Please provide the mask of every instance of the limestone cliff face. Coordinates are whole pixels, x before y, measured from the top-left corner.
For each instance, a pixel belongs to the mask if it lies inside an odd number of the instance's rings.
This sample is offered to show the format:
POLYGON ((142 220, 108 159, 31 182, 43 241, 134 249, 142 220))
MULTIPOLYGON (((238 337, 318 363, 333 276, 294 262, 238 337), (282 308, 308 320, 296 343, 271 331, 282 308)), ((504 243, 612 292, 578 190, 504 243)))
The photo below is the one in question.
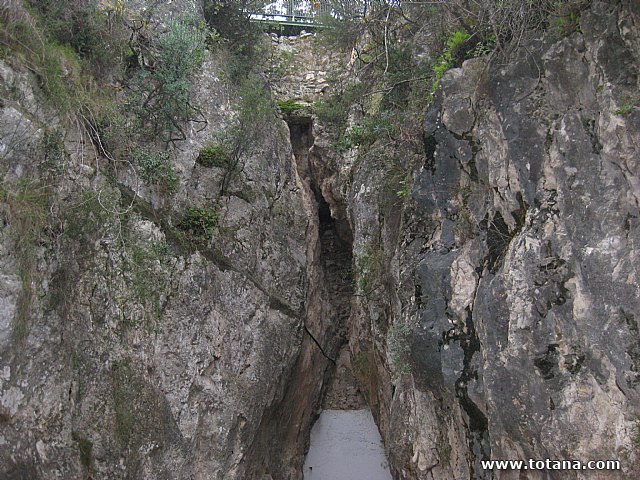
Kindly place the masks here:
MULTIPOLYGON (((581 31, 558 41, 525 40, 509 62, 488 67, 482 59, 471 60, 446 74, 424 124, 423 153, 403 207, 381 207, 380 198, 389 176, 368 164, 355 169, 348 205, 355 236, 354 257, 370 264, 372 252, 376 251, 377 281, 367 300, 359 299, 351 344, 354 357, 366 360, 370 403, 376 407, 396 478, 492 478, 480 469, 479 460, 492 458, 621 459, 628 479, 637 474, 638 356, 638 317, 640 310, 638 283, 638 144, 638 110, 626 111, 620 106, 638 93, 639 12, 636 2, 596 3, 581 17, 581 31)), ((588 478, 577 472, 529 472, 527 478, 588 478)), ((622 478, 618 471, 609 478, 622 478)))
MULTIPOLYGON (((100 478, 163 479, 245 479, 243 457, 255 437, 264 412, 281 399, 301 346, 306 284, 306 239, 307 217, 296 173, 286 124, 280 120, 267 125, 241 159, 242 170, 229 179, 226 169, 196 164, 199 150, 213 140, 236 112, 237 94, 221 78, 222 66, 216 55, 208 55, 196 83, 195 100, 208 124, 187 125, 187 138, 171 150, 171 164, 179 176, 179 187, 173 195, 142 181, 125 159, 106 159, 80 121, 68 127, 40 99, 34 76, 0 63, 3 205, 0 256, 0 477, 4 479, 100 478), (177 229, 188 207, 216 207, 219 224, 212 239, 195 250, 179 239, 177 229), (60 133, 54 157, 45 139, 53 131, 60 133), (223 178, 227 180, 225 193, 220 194, 223 178)), ((192 3, 175 2, 163 9, 155 5, 159 21, 168 18, 173 9, 184 15, 192 3)), ((154 6, 144 1, 140 8, 154 6)))

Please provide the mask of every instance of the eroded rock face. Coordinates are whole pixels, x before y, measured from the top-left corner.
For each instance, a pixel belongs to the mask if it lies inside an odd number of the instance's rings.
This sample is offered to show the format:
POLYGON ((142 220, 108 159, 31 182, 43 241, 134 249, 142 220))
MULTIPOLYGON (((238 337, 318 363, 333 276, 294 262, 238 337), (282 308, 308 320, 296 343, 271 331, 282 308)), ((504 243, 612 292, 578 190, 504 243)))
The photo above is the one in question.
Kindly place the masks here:
MULTIPOLYGON (((424 124, 405 127, 407 141, 396 152, 377 144, 362 162, 356 152, 338 153, 329 129, 305 110, 266 126, 262 135, 242 156, 241 174, 230 177, 224 168, 199 165, 197 156, 234 118, 237 98, 222 77, 222 60, 208 54, 194 94, 208 124, 187 126, 187 138, 171 155, 181 185, 173 195, 142 183, 128 168, 113 168, 81 128, 65 127, 39 99, 34 77, 0 62, 0 117, 3 218, 0 247, 0 478, 300 479, 308 433, 338 359, 338 374, 324 402, 342 408, 360 406, 362 392, 381 430, 395 479, 492 478, 479 467, 482 459, 620 459, 628 479, 637 475, 638 370, 640 366, 638 224, 640 187, 637 170, 640 115, 622 106, 637 101, 640 47, 638 6, 632 1, 612 5, 598 1, 581 18, 581 31, 560 40, 526 40, 507 64, 489 67, 477 58, 446 74, 424 124), (216 205, 221 228, 207 245, 190 249, 175 231, 187 207, 216 205), (60 132, 61 150, 52 157, 50 131, 60 132), (341 350, 348 340, 351 359, 341 350)), ((278 99, 309 103, 322 97, 335 57, 314 58, 310 78, 303 72, 310 37, 280 42, 280 60, 293 60, 299 68, 272 88, 278 99)), ((173 13, 199 13, 198 1, 131 3, 133 9, 149 9, 159 29, 173 13)), ((564 471, 555 479, 582 475, 564 471)))
MULTIPOLYGON (((225 169, 196 164, 199 150, 213 140, 235 113, 237 101, 233 89, 220 80, 222 67, 214 54, 207 56, 193 96, 208 125, 186 125, 187 139, 172 152, 171 162, 181 181, 173 196, 140 181, 131 168, 112 165, 94 148, 85 130, 64 127, 39 99, 34 77, 1 64, 2 96, 0 126, 2 132, 3 222, 0 245, 0 477, 8 479, 95 478, 176 479, 247 478, 244 457, 267 410, 281 400, 300 349, 306 288, 306 213, 294 165, 286 124, 278 119, 263 128, 259 142, 242 155, 242 172, 228 180, 226 192, 219 194, 225 169), (189 207, 216 207, 220 225, 211 241, 192 249, 177 237, 176 227, 189 207), (51 130, 60 131, 60 165, 50 170, 41 138, 51 130)), ((143 1, 140 7, 153 7, 158 23, 175 14, 197 13, 193 2, 172 2, 166 8, 143 1)))
MULTIPOLYGON (((387 447, 398 446, 398 456, 391 460, 397 478, 492 478, 480 468, 479 460, 492 458, 619 459, 626 471, 611 474, 611 479, 637 475, 637 446, 634 435, 638 410, 638 317, 640 313, 638 223, 640 190, 638 185, 639 119, 637 109, 624 115, 618 108, 638 90, 638 8, 633 1, 615 5, 597 2, 581 18, 582 31, 557 41, 526 41, 508 64, 490 68, 477 58, 446 74, 424 124, 424 155, 399 230, 387 216, 382 223, 367 221, 377 186, 357 172, 349 208, 355 224, 355 250, 379 227, 384 239, 400 231, 399 244, 383 243, 389 265, 384 282, 395 282, 398 293, 378 292, 385 300, 360 303, 359 314, 373 332, 367 342, 378 352, 386 352, 389 366, 393 366, 393 328, 407 328, 403 357, 411 373, 393 382, 394 390, 384 397, 384 388, 375 388, 387 447), (374 333, 388 323, 387 346, 374 333)), ((580 472, 548 472, 546 478, 587 478, 580 472)), ((530 471, 528 478, 543 478, 530 471)))

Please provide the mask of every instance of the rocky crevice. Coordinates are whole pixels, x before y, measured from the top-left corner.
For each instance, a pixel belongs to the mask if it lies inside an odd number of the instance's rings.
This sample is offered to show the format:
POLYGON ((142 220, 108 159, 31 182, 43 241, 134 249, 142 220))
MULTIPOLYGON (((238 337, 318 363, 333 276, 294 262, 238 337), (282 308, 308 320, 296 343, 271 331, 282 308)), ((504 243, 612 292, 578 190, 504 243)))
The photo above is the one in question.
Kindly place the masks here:
POLYGON ((319 158, 313 159, 311 152, 314 140, 312 119, 307 117, 293 117, 287 119, 298 178, 298 186, 301 190, 307 216, 307 269, 305 310, 301 324, 301 345, 297 361, 289 373, 282 399, 267 410, 258 429, 257 439, 246 462, 251 475, 268 475, 264 478, 285 479, 302 479, 302 467, 308 446, 310 430, 321 408, 353 408, 363 406, 362 398, 350 372, 351 368, 346 347, 348 338, 353 290, 350 228, 335 217, 320 188, 322 171, 314 167, 319 158))

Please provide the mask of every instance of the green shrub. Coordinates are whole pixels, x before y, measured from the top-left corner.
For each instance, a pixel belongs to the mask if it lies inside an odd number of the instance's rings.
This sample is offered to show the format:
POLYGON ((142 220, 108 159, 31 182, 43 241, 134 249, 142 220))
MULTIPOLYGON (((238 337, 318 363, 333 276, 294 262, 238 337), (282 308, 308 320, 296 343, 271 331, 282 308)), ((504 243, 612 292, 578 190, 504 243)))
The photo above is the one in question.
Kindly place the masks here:
POLYGON ((466 53, 466 58, 474 58, 490 54, 495 49, 496 45, 496 40, 495 35, 491 34, 487 35, 485 39, 477 42, 475 46, 466 53))
POLYGON ((359 83, 350 85, 332 95, 325 100, 315 103, 311 109, 321 122, 327 125, 332 125, 336 130, 341 131, 345 128, 350 108, 355 104, 362 101, 363 95, 366 90, 366 85, 359 83))
POLYGON ((633 109, 633 105, 628 103, 624 103, 618 108, 613 112, 617 115, 628 115, 633 109))
POLYGON ((225 39, 233 52, 238 57, 234 58, 246 66, 256 59, 259 49, 261 34, 259 26, 249 21, 248 11, 253 11, 260 6, 261 1, 243 0, 204 0, 203 5, 204 17, 209 26, 219 33, 221 37, 225 39))
MULTIPOLYGON (((346 52, 350 51, 357 43, 365 29, 366 20, 361 17, 361 3, 348 0, 329 0, 330 10, 320 14, 320 20, 325 27, 319 31, 320 40, 331 49, 346 52)), ((380 2, 372 1, 368 0, 367 4, 370 9, 375 6, 379 6, 380 2)))
POLYGON ((188 233, 194 240, 206 240, 212 237, 218 225, 219 217, 217 210, 210 207, 203 207, 199 208, 193 207, 189 207, 182 221, 179 225, 180 229, 188 233))
POLYGON ((210 167, 229 168, 232 164, 232 158, 224 147, 218 144, 212 144, 201 149, 196 160, 197 163, 205 167, 210 167))
POLYGON ((40 85, 50 103, 58 110, 62 113, 68 113, 77 103, 79 99, 75 95, 76 89, 79 90, 80 63, 76 53, 69 47, 52 43, 46 44, 42 47, 42 54, 39 60, 40 64, 36 71, 40 85))
POLYGON ((238 161, 240 156, 249 154, 255 146, 259 145, 264 135, 275 124, 275 110, 272 98, 262 78, 256 73, 250 72, 236 80, 239 84, 238 90, 239 100, 237 107, 238 114, 222 136, 221 142, 230 154, 234 163, 238 161))
POLYGON ((413 180, 411 175, 406 175, 403 179, 399 181, 401 189, 397 190, 395 193, 398 198, 403 199, 407 197, 411 193, 413 184, 413 180))
POLYGON ((147 183, 151 185, 159 185, 165 188, 168 192, 172 193, 177 190, 179 183, 179 178, 170 163, 170 151, 164 151, 152 152, 146 149, 140 148, 135 148, 131 155, 133 163, 137 168, 141 178, 147 183))
POLYGON ((135 230, 131 230, 126 238, 129 256, 125 256, 122 266, 123 278, 125 278, 128 284, 126 303, 140 308, 133 308, 123 315, 124 325, 132 327, 142 327, 150 333, 156 332, 160 329, 164 303, 170 284, 170 275, 168 268, 171 255, 169 245, 163 241, 151 241, 138 235, 135 230))
POLYGON ((558 37, 562 38, 580 30, 580 17, 579 13, 574 12, 570 12, 565 15, 559 16, 555 19, 554 24, 558 37))
POLYGON ((156 43, 155 63, 152 68, 142 67, 131 80, 131 87, 133 92, 132 104, 137 114, 152 126, 155 134, 162 134, 168 142, 186 138, 182 125, 186 121, 199 119, 200 112, 190 101, 192 86, 191 78, 201 67, 204 56, 207 31, 204 26, 190 19, 180 19, 169 22, 167 31, 160 35, 156 43))
POLYGON ((458 55, 462 47, 470 37, 470 34, 461 30, 457 30, 450 34, 447 40, 445 49, 443 53, 436 61, 433 67, 434 76, 435 76, 432 88, 432 91, 435 92, 440 80, 448 70, 456 66, 459 61, 458 55))
POLYGON ((112 191, 106 191, 98 193, 90 189, 84 191, 80 194, 78 202, 68 207, 65 211, 64 235, 71 239, 77 240, 84 237, 90 237, 95 239, 99 235, 104 234, 106 230, 112 226, 113 220, 113 212, 118 209, 120 199, 116 192, 112 191))
POLYGON ((621 95, 617 100, 618 107, 613 111, 614 114, 624 116, 631 114, 634 110, 640 106, 640 93, 634 92, 621 95))
POLYGON ((29 44, 35 42, 40 43, 40 47, 32 50, 37 51, 42 48, 43 33, 47 43, 66 46, 73 50, 82 60, 86 60, 87 66, 96 73, 103 74, 107 72, 110 76, 115 72, 122 59, 122 54, 127 44, 129 33, 124 21, 121 10, 114 10, 110 12, 105 8, 98 6, 96 0, 77 0, 62 2, 55 0, 25 0, 31 14, 36 19, 40 31, 35 38, 29 40, 29 44))

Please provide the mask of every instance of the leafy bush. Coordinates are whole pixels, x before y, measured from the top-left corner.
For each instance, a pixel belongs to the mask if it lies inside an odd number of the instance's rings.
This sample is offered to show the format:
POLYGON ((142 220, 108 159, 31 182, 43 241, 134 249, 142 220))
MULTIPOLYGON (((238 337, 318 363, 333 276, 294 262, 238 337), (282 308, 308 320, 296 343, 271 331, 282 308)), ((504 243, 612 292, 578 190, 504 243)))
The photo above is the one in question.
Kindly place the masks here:
POLYGON ((125 46, 127 38, 123 22, 113 22, 113 17, 109 17, 105 9, 100 9, 94 0, 75 0, 64 2, 57 0, 27 0, 27 4, 31 7, 32 11, 38 14, 43 29, 54 43, 69 46, 82 58, 90 61, 94 67, 101 71, 112 70, 119 59, 121 53, 125 46))
POLYGON ((82 118, 75 118, 84 126, 88 126, 96 118, 96 114, 105 104, 111 102, 109 90, 99 85, 97 78, 106 78, 106 75, 94 75, 103 69, 108 69, 109 75, 117 75, 120 58, 118 52, 125 43, 124 24, 121 18, 110 17, 108 25, 100 22, 107 19, 106 13, 97 10, 93 2, 82 0, 70 2, 55 2, 51 0, 23 2, 30 8, 25 8, 20 1, 13 0, 10 8, 0 10, 0 41, 3 59, 18 68, 26 67, 36 75, 43 96, 42 100, 64 117, 80 113, 82 118), (91 33, 99 38, 98 47, 102 53, 81 46, 75 32, 74 22, 89 19, 93 14, 97 17, 96 22, 107 30, 91 33))
POLYGON ((179 184, 179 178, 170 163, 170 152, 166 151, 150 152, 149 150, 141 148, 136 148, 132 153, 132 162, 138 169, 139 174, 146 183, 153 185, 159 185, 165 188, 170 192, 175 192, 179 184))
POLYGON ((37 253, 38 249, 46 240, 46 231, 51 200, 51 192, 49 186, 42 186, 34 182, 22 180, 16 185, 0 185, 0 210, 4 222, 9 224, 11 237, 14 243, 14 251, 17 262, 17 273, 22 285, 22 289, 18 298, 15 314, 13 320, 13 338, 18 342, 23 341, 28 335, 30 318, 37 283, 38 257, 37 253))
POLYGON ((207 24, 226 40, 233 53, 238 56, 237 60, 243 59, 247 61, 246 65, 250 65, 250 61, 256 57, 259 49, 261 30, 256 24, 250 22, 248 12, 258 10, 266 2, 259 0, 204 0, 204 16, 207 24))
POLYGON ((167 142, 187 138, 182 128, 182 123, 191 120, 196 120, 200 114, 199 110, 191 104, 190 97, 192 86, 191 78, 201 67, 204 55, 207 32, 206 27, 190 19, 180 19, 169 22, 167 31, 161 34, 157 42, 153 67, 143 67, 134 76, 131 82, 131 86, 134 93, 133 100, 134 107, 139 116, 147 121, 153 126, 155 134, 165 134, 167 142))
POLYGON ((579 13, 573 12, 569 12, 565 15, 561 15, 557 17, 553 23, 556 30, 557 35, 561 38, 569 35, 577 31, 580 31, 580 17, 579 13))
POLYGON ((207 240, 213 235, 218 225, 219 219, 218 213, 214 208, 208 207, 203 207, 199 208, 195 207, 189 207, 187 210, 183 220, 179 226, 180 229, 186 232, 195 240, 207 240))
POLYGON ((364 9, 364 5, 352 0, 329 0, 331 10, 321 14, 320 20, 325 27, 319 33, 323 42, 330 47, 342 51, 350 51, 356 44, 364 30, 364 22, 360 15, 364 9))
MULTIPOLYGON (((242 158, 250 154, 256 146, 261 144, 261 138, 275 124, 275 111, 272 99, 263 81, 259 75, 249 71, 242 77, 237 79, 239 100, 236 107, 237 113, 225 130, 219 137, 220 144, 228 154, 230 160, 227 168, 229 172, 235 172, 242 158)), ((226 189, 230 176, 227 176, 222 187, 222 192, 226 189)))
POLYGON ((618 109, 613 110, 616 115, 621 115, 623 116, 628 115, 633 112, 636 107, 640 102, 640 96, 636 95, 628 95, 623 97, 619 103, 618 109))
POLYGON ((632 104, 628 103, 623 103, 620 107, 613 111, 617 115, 627 115, 632 112, 632 111, 634 107, 632 104))
POLYGON ((448 38, 446 43, 446 47, 442 55, 437 60, 433 67, 433 71, 435 76, 432 88, 433 93, 436 90, 440 79, 444 76, 445 72, 454 67, 459 61, 458 55, 462 47, 470 37, 470 34, 464 31, 458 30, 451 33, 448 38))
POLYGON ((490 54, 492 52, 493 52, 496 46, 496 40, 495 36, 490 34, 486 36, 485 40, 478 41, 474 47, 467 51, 466 58, 474 58, 490 54))
POLYGON ((222 145, 216 144, 212 144, 205 147, 200 151, 196 161, 199 164, 206 167, 210 167, 229 168, 232 164, 232 160, 228 152, 222 145))

